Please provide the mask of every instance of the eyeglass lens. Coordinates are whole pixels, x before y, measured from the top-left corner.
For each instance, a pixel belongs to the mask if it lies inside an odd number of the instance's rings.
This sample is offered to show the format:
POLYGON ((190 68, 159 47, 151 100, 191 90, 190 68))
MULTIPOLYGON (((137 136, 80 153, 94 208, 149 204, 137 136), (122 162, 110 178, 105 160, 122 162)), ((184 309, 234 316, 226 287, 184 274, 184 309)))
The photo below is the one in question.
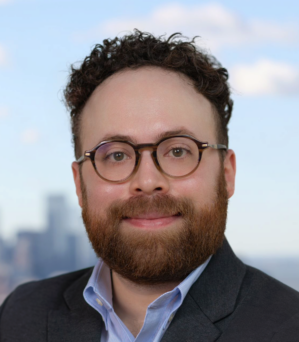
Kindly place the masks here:
MULTIPOLYGON (((186 175, 195 169, 197 166, 199 158, 199 152, 198 147, 194 141, 190 139, 182 137, 174 137, 163 141, 158 145, 157 152, 157 156, 158 162, 162 170, 167 174, 174 177, 186 175)), ((101 145, 97 150, 95 156, 95 165, 98 172, 101 176, 108 180, 115 181, 119 181, 128 178, 134 170, 136 161, 136 156, 134 148, 126 142, 111 142, 101 145)))

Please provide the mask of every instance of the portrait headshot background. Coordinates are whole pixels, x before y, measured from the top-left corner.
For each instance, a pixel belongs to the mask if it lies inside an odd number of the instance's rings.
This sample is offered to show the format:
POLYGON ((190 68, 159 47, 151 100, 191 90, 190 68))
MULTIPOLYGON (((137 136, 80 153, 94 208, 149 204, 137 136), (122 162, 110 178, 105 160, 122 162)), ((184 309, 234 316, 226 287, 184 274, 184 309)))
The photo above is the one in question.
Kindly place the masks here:
MULTIPOLYGON (((238 2, 234 0, 217 2, 199 1, 153 1, 142 4, 138 1, 113 1, 107 2, 91 0, 84 1, 56 0, 0 0, 0 139, 1 143, 0 240, 14 251, 17 233, 24 230, 37 232, 45 230, 49 198, 62 195, 66 200, 70 219, 68 230, 84 233, 75 194, 70 165, 74 159, 68 115, 63 102, 63 89, 67 81, 70 64, 80 62, 90 51, 93 46, 106 38, 125 34, 136 28, 159 35, 179 32, 188 37, 198 36, 196 43, 214 55, 229 72, 235 106, 229 128, 230 146, 237 154, 237 172, 236 191, 230 202, 226 235, 235 252, 246 261, 254 263, 254 259, 279 261, 286 260, 283 264, 292 267, 294 260, 299 260, 299 221, 298 217, 299 189, 298 173, 299 163, 297 156, 299 117, 299 26, 298 21, 299 5, 294 1, 285 1, 278 5, 268 1, 238 2)), ((299 267, 293 273, 296 280, 290 285, 299 287, 299 267)))

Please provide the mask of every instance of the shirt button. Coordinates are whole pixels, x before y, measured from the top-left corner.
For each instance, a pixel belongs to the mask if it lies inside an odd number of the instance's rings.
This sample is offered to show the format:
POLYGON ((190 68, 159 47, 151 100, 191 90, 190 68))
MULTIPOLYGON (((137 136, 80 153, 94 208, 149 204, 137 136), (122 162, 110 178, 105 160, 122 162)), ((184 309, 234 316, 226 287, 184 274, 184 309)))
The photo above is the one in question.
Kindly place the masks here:
POLYGON ((103 306, 103 304, 97 297, 96 299, 97 303, 102 306, 103 306))
POLYGON ((175 314, 173 312, 164 326, 163 329, 164 330, 166 330, 170 324, 172 320, 173 319, 175 314))
POLYGON ((168 323, 172 323, 170 322, 172 321, 174 317, 174 313, 172 313, 168 320, 168 323))

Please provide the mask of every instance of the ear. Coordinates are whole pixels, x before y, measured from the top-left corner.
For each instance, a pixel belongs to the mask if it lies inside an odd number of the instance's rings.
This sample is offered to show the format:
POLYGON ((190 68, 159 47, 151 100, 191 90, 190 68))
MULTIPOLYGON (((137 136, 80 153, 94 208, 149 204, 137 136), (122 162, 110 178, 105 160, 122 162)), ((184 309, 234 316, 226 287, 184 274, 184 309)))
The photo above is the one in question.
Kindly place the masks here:
POLYGON ((77 162, 73 162, 72 165, 72 169, 74 181, 76 189, 76 193, 78 198, 78 202, 81 208, 82 208, 82 196, 81 183, 80 172, 79 167, 80 167, 78 163, 77 162))
POLYGON ((232 197, 234 193, 235 189, 236 166, 236 156, 233 150, 228 150, 224 161, 224 168, 226 184, 228 196, 228 198, 232 197))

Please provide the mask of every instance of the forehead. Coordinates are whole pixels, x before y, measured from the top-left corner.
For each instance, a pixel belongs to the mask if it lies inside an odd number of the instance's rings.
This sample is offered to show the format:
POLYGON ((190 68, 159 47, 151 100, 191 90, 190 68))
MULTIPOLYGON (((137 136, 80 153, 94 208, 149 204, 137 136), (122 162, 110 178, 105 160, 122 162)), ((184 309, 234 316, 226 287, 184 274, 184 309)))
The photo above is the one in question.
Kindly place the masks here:
POLYGON ((83 150, 91 148, 101 141, 116 135, 130 136, 132 141, 139 143, 155 142, 164 132, 182 130, 190 131, 196 139, 204 141, 214 142, 216 136, 213 109, 211 103, 194 89, 191 80, 181 74, 153 67, 145 67, 135 70, 126 70, 113 75, 96 88, 83 109, 81 124, 81 141, 83 150))

